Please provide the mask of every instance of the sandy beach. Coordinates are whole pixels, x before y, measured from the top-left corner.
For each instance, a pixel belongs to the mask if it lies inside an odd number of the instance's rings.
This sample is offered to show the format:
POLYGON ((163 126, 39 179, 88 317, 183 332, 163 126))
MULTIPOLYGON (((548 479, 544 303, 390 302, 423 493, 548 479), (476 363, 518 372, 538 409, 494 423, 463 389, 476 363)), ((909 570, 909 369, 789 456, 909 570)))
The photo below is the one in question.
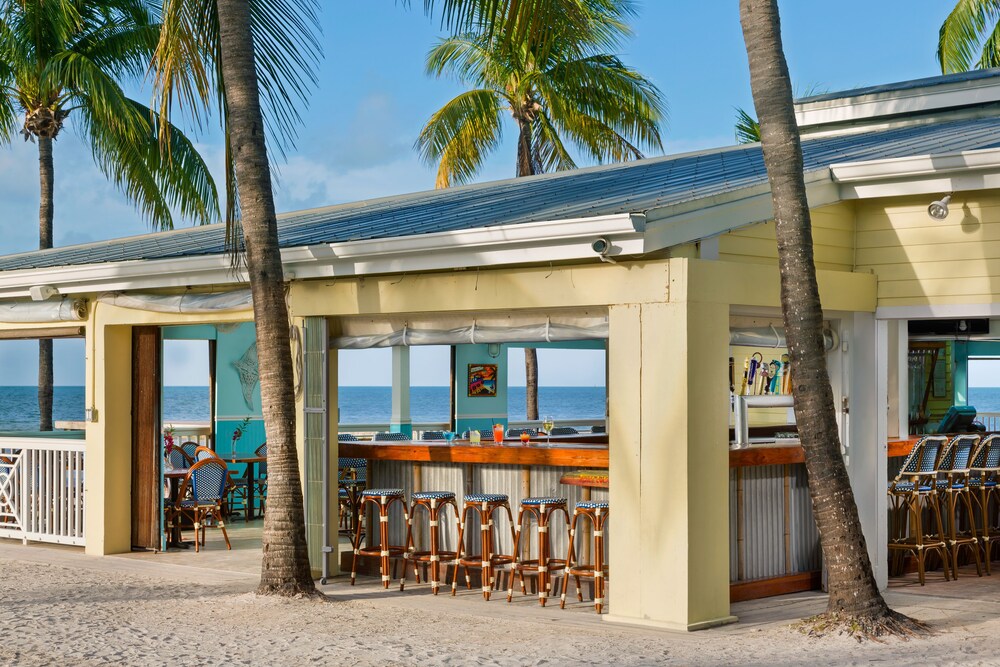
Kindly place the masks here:
POLYGON ((302 665, 306 664, 403 665, 762 665, 932 664, 997 665, 1000 659, 995 638, 1000 632, 1000 576, 978 578, 971 574, 949 583, 935 582, 922 589, 912 585, 891 588, 888 599, 899 609, 931 623, 938 633, 929 639, 860 644, 847 637, 806 638, 789 626, 794 619, 822 610, 822 594, 803 594, 733 605, 741 623, 697 633, 679 633, 611 624, 596 617, 586 604, 573 603, 573 609, 541 608, 528 597, 509 605, 500 598, 485 604, 476 592, 433 598, 425 585, 387 593, 368 581, 353 588, 338 578, 322 588, 330 600, 324 603, 258 597, 252 593, 258 579, 253 573, 201 568, 191 553, 190 565, 177 565, 154 556, 91 558, 76 550, 31 546, 0 540, 0 623, 4 638, 0 645, 0 665, 302 665))

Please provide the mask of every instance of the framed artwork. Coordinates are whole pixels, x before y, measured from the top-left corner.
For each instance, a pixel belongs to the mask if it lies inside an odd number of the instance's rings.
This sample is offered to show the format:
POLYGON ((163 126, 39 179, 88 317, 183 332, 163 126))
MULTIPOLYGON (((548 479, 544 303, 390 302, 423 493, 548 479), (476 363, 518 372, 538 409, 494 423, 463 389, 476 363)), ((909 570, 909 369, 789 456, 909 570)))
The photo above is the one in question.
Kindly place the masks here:
POLYGON ((495 397, 497 394, 497 364, 468 364, 468 397, 495 397))

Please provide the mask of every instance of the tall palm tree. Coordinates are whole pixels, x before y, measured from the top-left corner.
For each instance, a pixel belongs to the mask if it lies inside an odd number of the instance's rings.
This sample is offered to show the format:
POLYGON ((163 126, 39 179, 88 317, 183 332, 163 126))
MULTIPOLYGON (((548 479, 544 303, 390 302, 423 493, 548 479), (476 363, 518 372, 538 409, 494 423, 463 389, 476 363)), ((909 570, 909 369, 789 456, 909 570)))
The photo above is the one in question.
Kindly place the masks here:
MULTIPOLYGON (((631 0, 569 0, 587 20, 550 23, 544 36, 521 30, 519 21, 496 30, 507 18, 501 7, 491 21, 476 26, 473 31, 443 39, 427 55, 427 71, 436 76, 451 74, 470 87, 433 114, 415 143, 425 162, 438 165, 436 184, 440 188, 471 180, 502 141, 504 115, 509 113, 517 132, 516 176, 520 177, 577 167, 566 143, 570 142, 595 161, 621 161, 643 157, 642 148, 662 149, 659 127, 664 115, 664 104, 659 89, 608 51, 619 45, 631 33, 625 20, 635 14, 631 0)), ((538 419, 537 394, 537 356, 534 348, 526 348, 526 417, 531 420, 538 419)))
POLYGON ((245 251, 245 261, 253 298, 263 414, 268 445, 268 505, 262 537, 263 553, 259 594, 320 596, 312 580, 306 547, 304 511, 295 442, 295 410, 288 316, 285 300, 266 134, 280 151, 294 136, 296 106, 309 89, 319 52, 315 2, 306 0, 164 0, 164 29, 154 64, 161 111, 167 112, 177 101, 190 110, 210 109, 217 100, 225 133, 227 156, 227 217, 233 238, 245 251))
POLYGON ((794 408, 805 457, 810 493, 828 575, 829 598, 825 622, 841 626, 858 635, 907 634, 925 631, 925 626, 888 608, 876 585, 850 481, 841 453, 833 397, 828 375, 822 329, 823 314, 818 291, 814 261, 810 217, 803 175, 801 144, 794 114, 790 81, 781 42, 777 0, 740 0, 741 21, 748 55, 754 104, 760 124, 763 153, 772 193, 780 275, 782 312, 791 361, 795 369, 794 408))
POLYGON ((976 69, 986 69, 1000 66, 1000 0, 958 0, 954 8, 940 27, 937 57, 943 73, 961 72, 976 69))
MULTIPOLYGON (((180 131, 172 131, 168 157, 161 152, 158 140, 159 117, 148 108, 124 95, 120 82, 140 79, 158 41, 159 27, 153 8, 138 0, 70 0, 38 2, 0 1, 0 141, 9 142, 15 137, 18 118, 23 117, 20 135, 38 144, 40 181, 39 248, 52 248, 54 208, 54 173, 53 146, 68 119, 90 145, 96 165, 124 192, 155 228, 168 229, 173 227, 172 208, 202 224, 218 220, 218 197, 208 169, 188 139, 180 131)), ((53 365, 51 340, 39 340, 39 393, 40 431, 52 430, 53 365)))

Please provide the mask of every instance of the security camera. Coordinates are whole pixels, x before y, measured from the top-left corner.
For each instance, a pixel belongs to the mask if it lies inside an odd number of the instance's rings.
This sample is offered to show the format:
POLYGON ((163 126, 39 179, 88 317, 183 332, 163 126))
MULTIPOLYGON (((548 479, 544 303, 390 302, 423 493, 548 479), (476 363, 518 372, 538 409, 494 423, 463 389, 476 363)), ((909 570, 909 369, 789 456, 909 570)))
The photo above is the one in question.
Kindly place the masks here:
POLYGON ((608 257, 608 254, 612 248, 611 242, 607 239, 603 237, 599 237, 593 241, 591 245, 592 250, 599 255, 601 261, 611 263, 616 263, 614 259, 608 257))

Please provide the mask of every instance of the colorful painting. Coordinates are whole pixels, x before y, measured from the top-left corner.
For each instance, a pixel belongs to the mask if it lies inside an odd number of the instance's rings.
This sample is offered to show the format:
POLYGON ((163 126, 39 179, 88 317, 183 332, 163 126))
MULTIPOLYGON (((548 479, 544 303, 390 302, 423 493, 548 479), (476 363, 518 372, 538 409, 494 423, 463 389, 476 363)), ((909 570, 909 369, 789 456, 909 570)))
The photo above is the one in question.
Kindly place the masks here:
POLYGON ((497 394, 497 364, 468 364, 468 397, 495 397, 497 394))

